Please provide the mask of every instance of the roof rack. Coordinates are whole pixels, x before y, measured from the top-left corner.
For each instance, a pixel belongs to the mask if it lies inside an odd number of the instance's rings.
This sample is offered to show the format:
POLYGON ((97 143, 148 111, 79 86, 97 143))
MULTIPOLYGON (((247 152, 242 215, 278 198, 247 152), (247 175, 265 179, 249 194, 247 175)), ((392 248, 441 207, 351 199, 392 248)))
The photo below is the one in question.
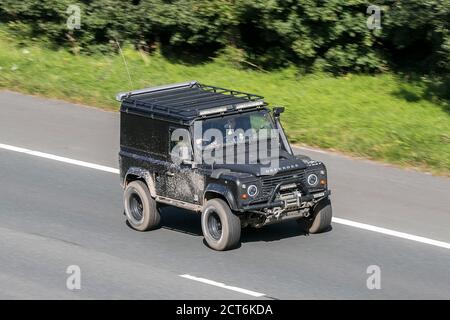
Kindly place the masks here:
POLYGON ((263 97, 258 95, 242 92, 234 90, 231 90, 219 87, 201 84, 197 83, 203 90, 207 91, 211 91, 216 93, 229 94, 235 96, 243 97, 251 101, 260 100, 264 99, 263 98, 263 97))
POLYGON ((126 92, 121 92, 116 95, 116 100, 120 102, 121 101, 125 98, 126 98, 137 95, 168 90, 171 90, 186 87, 191 87, 198 83, 196 81, 192 81, 190 82, 178 83, 169 85, 165 85, 148 88, 142 89, 126 92))
POLYGON ((127 92, 118 93, 116 99, 122 102, 121 111, 137 113, 141 115, 156 116, 164 117, 165 120, 172 120, 184 122, 189 122, 196 118, 201 117, 211 116, 216 113, 235 112, 240 112, 244 109, 257 108, 267 105, 264 101, 262 96, 224 88, 201 84, 196 81, 186 82, 149 88, 127 92))

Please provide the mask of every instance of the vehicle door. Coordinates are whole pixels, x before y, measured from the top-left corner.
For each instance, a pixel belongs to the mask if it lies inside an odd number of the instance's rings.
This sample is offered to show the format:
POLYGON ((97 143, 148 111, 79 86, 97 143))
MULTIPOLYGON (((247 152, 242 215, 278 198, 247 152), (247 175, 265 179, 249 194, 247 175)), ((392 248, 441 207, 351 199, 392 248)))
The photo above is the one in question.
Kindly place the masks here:
POLYGON ((190 132, 187 127, 181 127, 173 126, 169 127, 168 160, 169 165, 165 173, 163 186, 165 196, 169 198, 189 203, 200 204, 203 195, 204 183, 204 177, 195 166, 193 156, 190 132))

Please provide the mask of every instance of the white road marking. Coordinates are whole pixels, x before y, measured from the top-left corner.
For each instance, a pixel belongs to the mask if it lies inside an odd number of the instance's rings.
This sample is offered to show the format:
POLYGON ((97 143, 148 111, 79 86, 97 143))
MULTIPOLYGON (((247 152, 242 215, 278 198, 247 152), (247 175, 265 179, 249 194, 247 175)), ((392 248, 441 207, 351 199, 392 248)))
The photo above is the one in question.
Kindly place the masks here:
POLYGON ((350 226, 357 228, 375 232, 392 236, 399 238, 405 239, 418 242, 443 248, 450 249, 450 243, 445 242, 431 239, 406 233, 393 230, 353 221, 336 217, 332 217, 332 222, 345 225, 350 226))
POLYGON ((119 174, 119 170, 114 168, 82 161, 72 159, 51 154, 35 151, 24 148, 3 144, 0 144, 0 149, 4 149, 7 150, 26 154, 39 157, 57 161, 84 167, 116 174, 119 174))
MULTIPOLYGON (((333 217, 333 222, 339 224, 350 226, 357 228, 375 232, 395 237, 409 240, 426 244, 443 248, 450 249, 450 243, 445 242, 397 231, 389 229, 353 221, 336 217, 333 217)), ((119 170, 115 168, 105 166, 87 162, 81 161, 59 156, 18 147, 0 143, 0 149, 3 149, 53 160, 70 164, 107 172, 115 174, 119 174, 119 170)))
POLYGON ((209 285, 216 286, 221 288, 230 290, 238 292, 249 295, 255 297, 261 297, 265 296, 265 294, 245 289, 237 287, 225 285, 226 284, 203 278, 197 277, 187 274, 183 274, 185 275, 178 275, 181 277, 192 280, 207 284, 209 285))

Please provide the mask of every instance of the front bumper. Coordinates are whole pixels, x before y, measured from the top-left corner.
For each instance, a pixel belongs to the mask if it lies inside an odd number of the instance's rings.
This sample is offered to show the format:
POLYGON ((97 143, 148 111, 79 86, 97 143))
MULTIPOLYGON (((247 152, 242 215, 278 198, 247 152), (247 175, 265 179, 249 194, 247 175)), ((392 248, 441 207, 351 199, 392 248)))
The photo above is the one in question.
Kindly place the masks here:
POLYGON ((245 206, 239 211, 244 214, 247 213, 256 214, 256 217, 249 224, 257 228, 268 225, 296 219, 309 217, 312 213, 313 209, 317 203, 330 196, 331 192, 330 189, 318 192, 302 195, 298 192, 294 192, 286 194, 279 195, 275 201, 271 201, 245 206))
POLYGON ((268 202, 265 202, 253 205, 248 205, 243 207, 239 211, 243 212, 248 211, 260 211, 266 209, 280 208, 285 209, 289 209, 289 207, 293 207, 296 205, 300 207, 302 204, 316 200, 318 201, 322 199, 331 195, 331 190, 324 190, 324 191, 302 195, 298 193, 297 199, 288 198, 290 199, 280 199, 274 201, 272 197, 268 202), (296 201, 294 204, 292 200, 296 201))

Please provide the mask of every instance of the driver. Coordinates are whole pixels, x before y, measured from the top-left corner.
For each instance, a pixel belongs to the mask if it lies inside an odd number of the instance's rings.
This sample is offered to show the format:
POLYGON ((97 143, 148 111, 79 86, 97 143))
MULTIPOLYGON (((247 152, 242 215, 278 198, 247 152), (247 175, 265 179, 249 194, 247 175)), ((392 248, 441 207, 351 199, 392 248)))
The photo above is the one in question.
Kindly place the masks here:
MULTIPOLYGON (((241 142, 244 140, 244 136, 243 132, 236 132, 237 129, 239 129, 239 128, 236 117, 233 117, 229 119, 228 118, 226 124, 224 125, 225 133, 225 141, 227 142, 231 142, 231 141, 235 143, 237 142, 241 142)), ((243 130, 238 130, 240 131, 242 131, 243 130)))

